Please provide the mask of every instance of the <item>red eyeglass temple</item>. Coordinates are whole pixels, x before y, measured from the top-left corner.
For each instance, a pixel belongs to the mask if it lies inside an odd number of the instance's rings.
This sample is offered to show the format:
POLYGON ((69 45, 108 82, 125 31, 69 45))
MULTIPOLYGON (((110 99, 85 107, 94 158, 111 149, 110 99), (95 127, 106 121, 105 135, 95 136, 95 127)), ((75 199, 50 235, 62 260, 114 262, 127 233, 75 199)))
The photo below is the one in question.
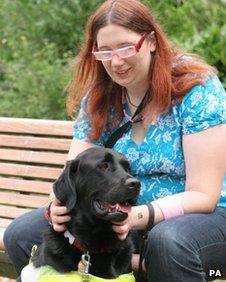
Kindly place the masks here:
POLYGON ((136 52, 140 52, 139 51, 145 39, 146 33, 143 33, 141 38, 137 43, 135 46, 136 52))

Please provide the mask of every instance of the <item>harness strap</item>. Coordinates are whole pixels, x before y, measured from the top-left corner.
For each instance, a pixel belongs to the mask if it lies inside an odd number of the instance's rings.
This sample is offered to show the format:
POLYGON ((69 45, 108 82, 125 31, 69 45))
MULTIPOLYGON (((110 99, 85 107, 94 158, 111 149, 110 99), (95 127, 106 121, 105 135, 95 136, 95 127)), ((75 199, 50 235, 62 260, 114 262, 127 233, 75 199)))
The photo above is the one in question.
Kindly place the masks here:
POLYGON ((149 91, 147 91, 144 96, 142 100, 134 114, 131 119, 114 131, 110 136, 106 142, 104 146, 104 147, 109 148, 113 148, 113 147, 118 140, 122 137, 124 133, 128 132, 132 126, 133 123, 136 123, 142 121, 143 119, 141 112, 143 110, 147 100, 149 91))

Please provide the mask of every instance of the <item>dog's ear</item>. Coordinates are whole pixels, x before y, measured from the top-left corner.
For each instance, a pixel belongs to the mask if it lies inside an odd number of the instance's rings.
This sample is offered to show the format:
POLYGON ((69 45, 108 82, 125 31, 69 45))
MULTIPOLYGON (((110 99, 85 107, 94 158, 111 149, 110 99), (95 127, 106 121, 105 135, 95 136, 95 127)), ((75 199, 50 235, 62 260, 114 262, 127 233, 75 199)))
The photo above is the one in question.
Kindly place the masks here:
POLYGON ((56 197, 56 198, 60 200, 62 204, 66 206, 69 211, 71 211, 75 205, 77 200, 77 194, 75 184, 77 168, 78 168, 78 160, 73 160, 67 162, 65 167, 62 173, 58 179, 54 182, 53 186, 53 190, 56 197))

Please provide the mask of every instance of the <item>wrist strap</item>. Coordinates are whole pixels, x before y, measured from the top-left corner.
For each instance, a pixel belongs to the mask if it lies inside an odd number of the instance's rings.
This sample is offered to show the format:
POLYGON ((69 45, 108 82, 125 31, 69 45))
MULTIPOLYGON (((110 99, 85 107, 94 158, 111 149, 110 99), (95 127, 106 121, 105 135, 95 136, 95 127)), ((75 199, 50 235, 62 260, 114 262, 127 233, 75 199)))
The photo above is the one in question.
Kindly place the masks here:
POLYGON ((145 229, 144 231, 143 229, 142 240, 141 238, 140 255, 139 262, 138 273, 139 281, 142 281, 142 266, 144 255, 145 246, 148 232, 149 231, 151 230, 154 224, 155 214, 154 208, 152 204, 150 203, 146 204, 146 205, 148 208, 149 213, 149 217, 147 225, 145 229))
POLYGON ((141 113, 145 106, 147 102, 149 92, 147 91, 144 96, 142 100, 134 114, 130 120, 128 121, 123 125, 115 130, 110 136, 106 142, 105 141, 104 147, 109 148, 113 148, 113 147, 115 144, 123 135, 125 133, 131 128, 133 123, 139 122, 143 120, 141 113))
POLYGON ((154 225, 155 213, 153 205, 150 203, 146 204, 146 205, 148 208, 149 213, 149 217, 147 225, 145 230, 146 232, 150 230, 153 226, 154 225))

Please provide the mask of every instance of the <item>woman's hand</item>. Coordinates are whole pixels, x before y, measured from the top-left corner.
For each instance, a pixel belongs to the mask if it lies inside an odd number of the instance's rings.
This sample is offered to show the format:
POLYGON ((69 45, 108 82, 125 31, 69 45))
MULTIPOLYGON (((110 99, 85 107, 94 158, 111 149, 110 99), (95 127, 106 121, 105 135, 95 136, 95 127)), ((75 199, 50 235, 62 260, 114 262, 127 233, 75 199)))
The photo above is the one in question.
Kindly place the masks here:
POLYGON ((135 210, 133 206, 131 210, 128 214, 128 216, 124 221, 120 222, 112 222, 112 229, 116 232, 119 239, 121 240, 125 240, 128 235, 129 231, 132 229, 133 225, 133 221, 135 210))
POLYGON ((52 225, 54 230, 58 232, 62 232, 66 230, 66 228, 65 223, 69 221, 70 220, 70 216, 68 215, 68 211, 66 207, 65 206, 61 206, 61 204, 59 200, 55 198, 52 203, 50 209, 50 213, 52 225))
POLYGON ((125 240, 128 235, 129 232, 131 228, 129 216, 130 214, 129 212, 127 219, 123 220, 125 221, 119 222, 112 222, 112 229, 116 232, 119 239, 121 240, 125 240))
POLYGON ((125 240, 128 235, 129 231, 132 229, 140 230, 145 229, 149 220, 149 211, 147 205, 141 205, 139 206, 133 206, 128 214, 128 216, 124 221, 120 222, 112 222, 112 226, 113 230, 117 233, 117 235, 120 240, 125 240))

